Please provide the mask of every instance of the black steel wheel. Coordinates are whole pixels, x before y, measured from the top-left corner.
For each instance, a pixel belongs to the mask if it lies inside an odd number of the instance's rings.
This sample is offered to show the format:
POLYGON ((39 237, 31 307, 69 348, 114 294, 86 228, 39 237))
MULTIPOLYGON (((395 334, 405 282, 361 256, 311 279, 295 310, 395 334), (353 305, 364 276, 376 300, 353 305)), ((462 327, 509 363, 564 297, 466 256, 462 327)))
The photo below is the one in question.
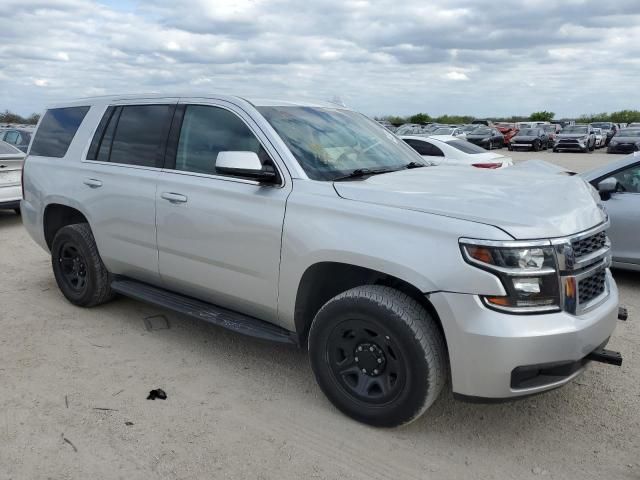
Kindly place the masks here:
POLYGON ((427 311, 415 300, 403 293, 389 287, 369 285, 348 290, 328 301, 317 314, 310 329, 308 342, 311 365, 319 385, 331 402, 345 414, 359 421, 376 426, 391 427, 408 423, 419 417, 437 398, 446 380, 446 350, 441 332, 427 311))
POLYGON ((78 247, 71 242, 63 243, 58 252, 58 256, 57 260, 60 265, 61 277, 67 288, 79 293, 85 291, 88 285, 87 280, 87 270, 86 261, 78 247))
POLYGON ((103 303, 111 299, 114 295, 110 287, 110 276, 98 253, 97 247, 90 228, 86 223, 63 226, 56 234, 51 246, 52 266, 55 278, 59 288, 66 298, 72 303, 79 306, 90 307, 103 303))
POLYGON ((327 343, 327 358, 335 381, 349 395, 368 404, 384 405, 393 401, 400 393, 406 382, 408 367, 393 333, 378 322, 364 318, 352 318, 337 323, 329 335, 327 343))

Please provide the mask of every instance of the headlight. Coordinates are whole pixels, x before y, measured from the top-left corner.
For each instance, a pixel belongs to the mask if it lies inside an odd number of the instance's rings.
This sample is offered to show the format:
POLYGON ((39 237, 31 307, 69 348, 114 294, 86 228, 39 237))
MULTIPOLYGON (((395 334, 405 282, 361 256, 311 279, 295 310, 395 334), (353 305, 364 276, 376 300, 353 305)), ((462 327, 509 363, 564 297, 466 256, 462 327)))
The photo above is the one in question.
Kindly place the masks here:
POLYGON ((560 296, 556 262, 553 249, 547 241, 522 242, 512 241, 504 242, 461 239, 460 243, 463 255, 467 263, 490 272, 499 277, 507 294, 503 296, 481 296, 483 301, 487 307, 512 313, 534 313, 560 311, 560 296))

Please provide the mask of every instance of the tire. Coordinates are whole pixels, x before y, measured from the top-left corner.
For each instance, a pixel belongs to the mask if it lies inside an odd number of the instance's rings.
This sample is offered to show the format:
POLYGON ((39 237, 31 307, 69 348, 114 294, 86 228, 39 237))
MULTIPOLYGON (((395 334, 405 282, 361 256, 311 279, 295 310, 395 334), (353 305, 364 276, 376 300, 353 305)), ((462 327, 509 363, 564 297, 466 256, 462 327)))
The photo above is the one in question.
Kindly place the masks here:
POLYGON ((434 320, 418 302, 400 291, 384 286, 366 285, 349 290, 329 300, 317 313, 310 329, 308 343, 311 366, 319 386, 331 402, 342 412, 355 420, 378 427, 394 427, 409 423, 418 418, 439 397, 448 376, 445 342, 434 320))
POLYGON ((513 146, 509 145, 507 146, 509 147, 507 147, 509 151, 513 151, 513 146))
POLYGON ((589 151, 594 151, 595 149, 595 141, 592 146, 588 147, 589 151))
POLYGON ((89 225, 84 223, 65 226, 56 233, 51 247, 53 272, 59 288, 65 297, 73 304, 84 307, 92 307, 107 302, 115 296, 110 287, 110 275, 100 257, 89 225))
POLYGON ((493 144, 491 140, 490 140, 488 144, 488 150, 490 150, 490 152, 493 148, 493 144))
POLYGON ((540 151, 541 147, 541 144, 539 140, 535 140, 532 145, 532 150, 536 152, 540 151))
POLYGON ((555 153, 559 152, 560 151, 556 148, 554 148, 551 150, 555 153))

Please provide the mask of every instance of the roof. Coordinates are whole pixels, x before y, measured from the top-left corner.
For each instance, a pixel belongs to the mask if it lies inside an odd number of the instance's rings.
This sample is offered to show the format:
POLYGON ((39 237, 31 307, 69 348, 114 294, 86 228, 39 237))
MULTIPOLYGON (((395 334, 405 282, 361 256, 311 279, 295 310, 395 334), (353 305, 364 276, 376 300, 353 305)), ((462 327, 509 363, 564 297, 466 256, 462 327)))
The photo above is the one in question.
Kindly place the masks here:
POLYGON ((116 94, 79 98, 67 101, 60 102, 47 106, 49 108, 100 103, 105 104, 116 102, 142 100, 152 100, 156 99, 175 100, 186 98, 195 98, 227 101, 235 104, 247 102, 257 107, 262 106, 298 106, 322 108, 333 108, 348 109, 344 106, 329 102, 305 99, 289 100, 270 99, 238 96, 210 93, 183 92, 179 93, 162 93, 116 94))

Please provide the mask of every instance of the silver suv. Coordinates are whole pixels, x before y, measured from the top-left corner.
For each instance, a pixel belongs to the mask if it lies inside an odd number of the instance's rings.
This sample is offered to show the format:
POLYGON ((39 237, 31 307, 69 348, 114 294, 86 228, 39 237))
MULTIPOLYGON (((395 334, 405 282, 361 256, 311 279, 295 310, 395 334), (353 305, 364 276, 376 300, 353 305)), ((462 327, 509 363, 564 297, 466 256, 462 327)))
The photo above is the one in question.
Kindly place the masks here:
POLYGON ((456 398, 491 401, 515 398, 556 388, 580 374, 589 359, 620 363, 619 354, 603 350, 616 324, 618 292, 608 268, 610 259, 606 217, 595 191, 578 177, 511 171, 460 171, 443 167, 430 167, 398 137, 365 116, 334 105, 249 100, 233 97, 141 97, 90 98, 52 107, 42 117, 24 167, 23 220, 33 239, 51 253, 54 277, 66 298, 77 306, 94 307, 122 294, 255 337, 308 348, 312 368, 322 390, 341 411, 360 421, 379 426, 395 426, 413 421, 435 401, 449 380, 456 398))

